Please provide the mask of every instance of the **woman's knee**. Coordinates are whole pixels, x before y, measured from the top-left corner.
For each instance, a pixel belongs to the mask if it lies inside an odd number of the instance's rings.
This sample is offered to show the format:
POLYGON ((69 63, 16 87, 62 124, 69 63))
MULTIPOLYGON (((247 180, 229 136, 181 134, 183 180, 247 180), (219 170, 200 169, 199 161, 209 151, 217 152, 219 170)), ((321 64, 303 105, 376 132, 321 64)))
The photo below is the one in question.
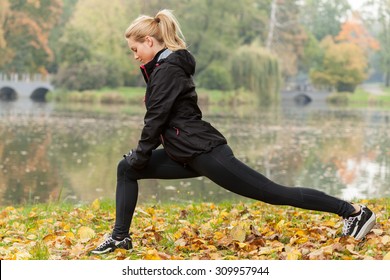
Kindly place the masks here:
POLYGON ((131 177, 135 177, 132 174, 135 172, 131 167, 127 161, 125 160, 127 159, 123 159, 121 160, 120 160, 117 166, 117 175, 119 176, 123 176, 125 175, 131 177))

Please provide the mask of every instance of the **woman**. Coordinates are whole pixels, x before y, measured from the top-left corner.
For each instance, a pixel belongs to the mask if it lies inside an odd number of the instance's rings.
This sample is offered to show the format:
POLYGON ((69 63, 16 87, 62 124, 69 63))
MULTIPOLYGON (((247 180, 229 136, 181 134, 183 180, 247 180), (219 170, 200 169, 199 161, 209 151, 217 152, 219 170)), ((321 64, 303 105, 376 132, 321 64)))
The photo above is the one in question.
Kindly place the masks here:
POLYGON ((202 114, 197 104, 197 95, 192 77, 195 72, 195 59, 187 50, 185 42, 177 20, 169 10, 162 10, 154 17, 140 16, 130 25, 125 34, 129 47, 134 54, 135 59, 141 62, 141 70, 147 85, 145 98, 146 112, 144 119, 144 125, 137 148, 128 153, 118 165, 117 174, 116 207, 116 219, 113 233, 90 253, 101 254, 113 251, 117 248, 132 249, 132 244, 129 231, 138 196, 138 180, 147 178, 174 179, 204 176, 228 190, 246 197, 277 205, 288 205, 308 209, 334 213, 344 218, 343 234, 362 239, 375 225, 375 215, 366 206, 352 204, 313 189, 283 186, 273 182, 236 159, 226 140, 222 134, 202 118, 202 114), (156 149, 161 143, 164 149, 156 149))

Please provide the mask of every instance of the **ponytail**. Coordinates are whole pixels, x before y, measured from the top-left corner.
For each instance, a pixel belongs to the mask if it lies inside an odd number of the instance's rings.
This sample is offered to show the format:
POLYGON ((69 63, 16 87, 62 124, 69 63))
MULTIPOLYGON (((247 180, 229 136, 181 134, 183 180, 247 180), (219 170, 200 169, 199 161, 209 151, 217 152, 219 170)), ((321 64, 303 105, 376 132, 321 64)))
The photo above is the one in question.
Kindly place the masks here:
POLYGON ((134 40, 139 42, 143 42, 146 36, 150 36, 155 38, 158 42, 162 44, 167 48, 173 51, 181 49, 186 49, 186 44, 184 40, 184 36, 180 28, 180 26, 176 18, 170 10, 165 9, 158 12, 154 18, 149 16, 143 15, 140 16, 132 22, 132 23, 127 29, 125 33, 126 39, 132 38, 134 40))

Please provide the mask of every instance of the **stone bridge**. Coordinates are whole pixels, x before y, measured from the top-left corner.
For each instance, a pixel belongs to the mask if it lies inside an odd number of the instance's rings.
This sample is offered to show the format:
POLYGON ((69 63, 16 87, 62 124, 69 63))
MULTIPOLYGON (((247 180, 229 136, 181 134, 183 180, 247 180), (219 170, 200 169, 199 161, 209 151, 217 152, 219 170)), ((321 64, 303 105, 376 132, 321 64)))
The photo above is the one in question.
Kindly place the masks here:
POLYGON ((12 101, 16 100, 20 98, 30 98, 36 101, 41 101, 45 100, 45 97, 48 92, 54 89, 53 85, 50 83, 50 79, 47 77, 43 77, 40 75, 21 75, 15 74, 7 76, 0 74, 0 100, 12 101))

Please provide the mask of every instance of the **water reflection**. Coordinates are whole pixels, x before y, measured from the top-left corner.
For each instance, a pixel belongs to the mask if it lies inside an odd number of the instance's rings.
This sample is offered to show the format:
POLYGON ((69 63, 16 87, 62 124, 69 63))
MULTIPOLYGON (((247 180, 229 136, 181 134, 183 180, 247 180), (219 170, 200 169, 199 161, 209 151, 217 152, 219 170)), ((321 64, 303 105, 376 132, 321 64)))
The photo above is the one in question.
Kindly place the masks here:
MULTIPOLYGON (((334 109, 330 108, 282 106, 271 108, 250 107, 222 108, 212 107, 204 108, 205 118, 210 121, 225 134, 237 157, 279 183, 291 186, 302 186, 316 188, 346 199, 390 196, 390 156, 388 148, 390 143, 389 111, 371 110, 334 109)), ((20 110, 15 109, 16 103, 0 102, 0 205, 53 201, 89 202, 97 198, 115 198, 116 166, 122 155, 136 144, 142 126, 143 110, 142 106, 133 106, 92 108, 85 105, 81 108, 58 106, 48 103, 41 103, 27 106, 37 106, 31 111, 24 107, 20 110)), ((141 180, 139 201, 212 201, 231 200, 238 201, 244 199, 217 186, 206 178, 201 177, 190 180, 141 180)))

